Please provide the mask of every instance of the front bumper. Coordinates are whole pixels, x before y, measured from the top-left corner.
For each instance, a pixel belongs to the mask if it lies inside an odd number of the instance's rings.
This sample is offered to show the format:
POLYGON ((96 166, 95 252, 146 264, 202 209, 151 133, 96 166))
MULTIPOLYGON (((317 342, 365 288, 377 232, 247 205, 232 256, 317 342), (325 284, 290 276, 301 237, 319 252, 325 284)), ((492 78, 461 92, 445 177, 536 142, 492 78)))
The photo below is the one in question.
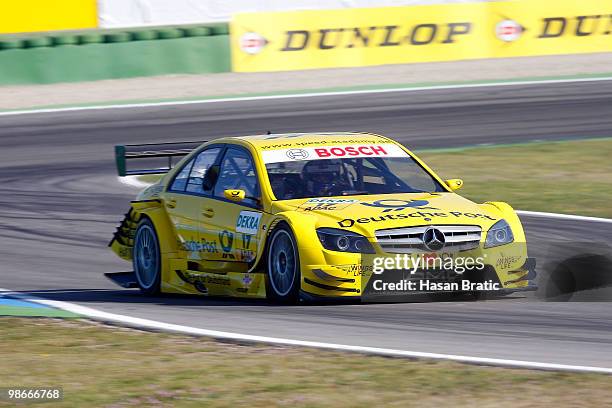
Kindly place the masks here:
POLYGON ((504 282, 504 286, 509 286, 503 289, 504 293, 525 292, 536 291, 538 288, 536 281, 537 276, 536 267, 537 263, 535 258, 530 258, 528 257, 522 267, 518 270, 509 272, 517 276, 514 279, 504 282))
MULTIPOLYGON (((389 270, 384 273, 386 281, 411 281, 416 282, 427 280, 437 284, 435 291, 421 290, 400 293, 404 296, 408 294, 413 295, 431 294, 435 292, 442 293, 465 293, 471 290, 463 290, 462 281, 468 281, 475 284, 469 286, 476 288, 475 291, 501 295, 517 292, 537 291, 535 280, 537 276, 535 258, 527 258, 521 266, 505 271, 498 270, 492 265, 486 265, 484 269, 477 273, 459 273, 452 271, 422 271, 412 274, 407 270, 389 270), (459 286, 442 285, 446 283, 455 283, 459 286), (493 287, 493 291, 486 289, 493 287)), ((348 297, 357 298, 371 295, 373 290, 371 282, 375 279, 379 279, 382 275, 373 274, 372 266, 360 264, 345 264, 343 265, 310 265, 302 269, 302 291, 304 297, 311 296, 315 298, 344 298, 348 297)))

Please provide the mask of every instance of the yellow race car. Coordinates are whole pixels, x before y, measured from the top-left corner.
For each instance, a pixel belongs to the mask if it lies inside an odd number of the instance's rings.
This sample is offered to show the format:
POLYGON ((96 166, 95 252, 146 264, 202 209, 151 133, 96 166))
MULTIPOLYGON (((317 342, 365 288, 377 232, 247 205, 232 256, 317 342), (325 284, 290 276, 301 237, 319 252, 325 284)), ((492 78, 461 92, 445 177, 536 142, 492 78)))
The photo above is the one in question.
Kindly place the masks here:
POLYGON ((141 177, 148 174, 163 174, 159 180, 139 193, 109 244, 117 255, 133 263, 133 272, 109 274, 110 278, 125 287, 139 287, 145 294, 172 293, 261 298, 290 303, 303 299, 331 298, 382 299, 392 295, 446 291, 455 292, 490 291, 509 292, 534 289, 535 263, 527 255, 525 236, 519 219, 510 205, 500 202, 474 203, 454 193, 464 184, 460 179, 443 180, 415 155, 400 144, 386 137, 368 133, 296 133, 223 138, 208 142, 115 146, 119 176, 141 177))

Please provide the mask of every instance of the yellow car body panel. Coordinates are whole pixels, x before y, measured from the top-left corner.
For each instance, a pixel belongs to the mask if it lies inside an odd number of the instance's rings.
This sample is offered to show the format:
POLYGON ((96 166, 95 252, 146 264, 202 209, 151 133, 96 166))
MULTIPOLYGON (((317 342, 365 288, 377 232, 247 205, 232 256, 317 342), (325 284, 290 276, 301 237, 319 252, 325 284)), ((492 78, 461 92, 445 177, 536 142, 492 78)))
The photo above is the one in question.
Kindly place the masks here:
POLYGON ((468 225, 482 228, 481 240, 477 248, 462 252, 461 256, 484 257, 488 266, 492 266, 503 288, 510 290, 525 288, 528 284, 527 247, 521 222, 513 209, 507 203, 493 202, 477 204, 453 192, 461 186, 461 180, 453 180, 450 186, 413 153, 387 137, 366 133, 339 133, 299 134, 287 134, 221 138, 205 144, 185 157, 156 183, 142 191, 137 197, 110 244, 112 250, 123 259, 131 261, 134 233, 143 216, 152 221, 159 239, 162 257, 161 292, 171 293, 266 298, 266 244, 270 233, 279 222, 285 222, 294 233, 299 253, 302 293, 316 297, 358 297, 366 283, 373 275, 369 257, 395 255, 384 251, 377 241, 376 230, 431 225, 440 226, 468 225), (312 198, 276 200, 264 159, 288 150, 300 155, 309 149, 375 145, 395 146, 411 157, 446 190, 434 193, 412 193, 326 197, 323 204, 312 198), (240 146, 252 155, 261 195, 259 209, 230 200, 175 193, 168 188, 183 166, 205 148, 214 145, 240 146), (365 236, 377 253, 372 255, 334 251, 323 248, 316 231, 320 227, 343 229, 365 236), (509 224, 514 236, 514 243, 485 249, 486 231, 503 218, 509 224), (239 223, 250 217, 259 218, 256 230, 242 231, 239 223), (337 203, 330 203, 330 199, 338 199, 337 203))

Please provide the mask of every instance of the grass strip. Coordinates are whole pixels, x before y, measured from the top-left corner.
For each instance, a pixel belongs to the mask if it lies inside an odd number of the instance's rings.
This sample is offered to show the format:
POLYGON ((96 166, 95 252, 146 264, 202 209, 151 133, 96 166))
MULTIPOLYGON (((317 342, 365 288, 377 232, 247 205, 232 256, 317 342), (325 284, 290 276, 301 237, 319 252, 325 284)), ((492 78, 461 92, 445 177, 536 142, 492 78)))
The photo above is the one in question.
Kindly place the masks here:
MULTIPOLYGON (((347 407, 437 407, 441 406, 466 407, 565 407, 598 406, 612 400, 612 390, 608 375, 549 372, 464 365, 450 362, 416 361, 291 347, 235 344, 196 337, 139 331, 106 326, 84 320, 1 318, 0 330, 3 334, 0 349, 3 360, 0 366, 0 380, 6 386, 63 386, 65 398, 64 402, 54 403, 53 407, 98 406, 136 407, 147 406, 199 407, 230 407, 246 405, 253 407, 289 406, 296 407, 340 406, 347 407)), ((0 406, 10 406, 1 401, 0 406)))
POLYGON ((612 207, 609 202, 612 197, 612 161, 609 156, 612 151, 612 139, 590 139, 576 141, 544 142, 517 145, 474 147, 457 150, 416 152, 439 174, 445 178, 463 178, 465 185, 460 194, 476 202, 493 201, 506 201, 516 209, 612 218, 612 207))
POLYGON ((34 308, 30 307, 10 306, 6 306, 0 305, 0 317, 5 316, 39 317, 47 317, 70 318, 74 318, 79 316, 72 313, 57 309, 51 308, 34 308))

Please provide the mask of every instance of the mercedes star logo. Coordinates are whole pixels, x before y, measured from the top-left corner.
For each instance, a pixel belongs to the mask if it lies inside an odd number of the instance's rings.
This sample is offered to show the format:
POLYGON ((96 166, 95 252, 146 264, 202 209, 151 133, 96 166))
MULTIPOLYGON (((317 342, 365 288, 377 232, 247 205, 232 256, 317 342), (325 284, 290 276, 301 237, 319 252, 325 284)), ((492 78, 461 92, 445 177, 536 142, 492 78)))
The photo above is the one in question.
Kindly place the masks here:
POLYGON ((435 228, 429 227, 424 231, 422 238, 424 246, 428 249, 432 251, 438 251, 444 248, 445 244, 445 236, 443 232, 435 228))
POLYGON ((286 154, 290 159, 295 160, 303 160, 309 157, 309 153, 306 150, 302 149, 291 149, 286 152, 286 154))

